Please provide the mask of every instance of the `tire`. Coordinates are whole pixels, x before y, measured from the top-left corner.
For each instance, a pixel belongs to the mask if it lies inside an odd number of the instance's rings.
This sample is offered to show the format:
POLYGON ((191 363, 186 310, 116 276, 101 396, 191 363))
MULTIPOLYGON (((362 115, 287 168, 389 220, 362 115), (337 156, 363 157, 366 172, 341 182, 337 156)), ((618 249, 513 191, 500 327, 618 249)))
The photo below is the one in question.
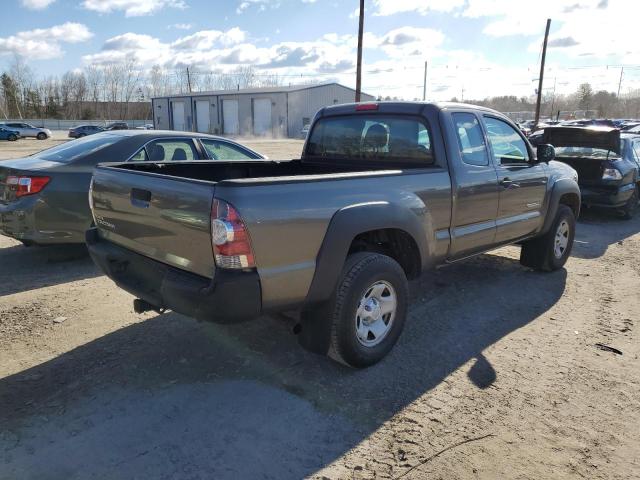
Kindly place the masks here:
POLYGON ((8 138, 9 141, 17 141, 18 137, 17 136, 12 134, 13 135, 9 135, 8 138))
POLYGON ((47 139, 47 135, 43 132, 41 132, 37 134, 36 138, 39 140, 43 140, 47 139))
POLYGON ((640 199, 640 187, 636 186, 635 190, 625 206, 621 209, 623 219, 629 220, 634 217, 638 210, 640 199))
POLYGON ((572 209, 566 205, 560 204, 554 220, 548 232, 540 237, 529 240, 523 243, 520 258, 520 263, 525 266, 541 271, 554 271, 562 268, 570 256, 574 241, 576 220, 572 209))
POLYGON ((403 329, 407 313, 408 301, 408 282, 402 267, 390 257, 376 253, 362 252, 348 257, 333 299, 329 305, 329 319, 332 324, 328 357, 355 368, 363 368, 373 365, 386 356, 396 343, 403 329), (384 314, 384 303, 393 301, 395 296, 395 309, 384 314))

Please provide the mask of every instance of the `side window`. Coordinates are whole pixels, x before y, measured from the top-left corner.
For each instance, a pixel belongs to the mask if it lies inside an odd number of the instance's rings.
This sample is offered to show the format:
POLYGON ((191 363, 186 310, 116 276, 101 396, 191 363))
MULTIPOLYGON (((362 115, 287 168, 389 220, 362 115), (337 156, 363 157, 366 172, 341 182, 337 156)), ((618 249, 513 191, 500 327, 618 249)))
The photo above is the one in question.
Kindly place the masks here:
POLYGON ((249 155, 249 153, 239 148, 232 144, 226 142, 208 139, 200 139, 210 157, 215 160, 240 160, 253 159, 257 157, 249 155))
POLYGON ((148 159, 151 161, 182 161, 198 159, 193 143, 190 139, 160 139, 149 143, 146 148, 148 155, 148 159))
POLYGON ((528 151, 525 142, 515 129, 505 122, 496 118, 484 116, 484 120, 487 131, 487 135, 490 143, 497 163, 502 165, 527 163, 529 159, 528 151))
POLYGON ((148 161, 148 157, 146 153, 145 148, 143 148, 137 152, 133 157, 131 157, 130 161, 148 161))
POLYGON ((452 116, 457 134, 462 161, 467 164, 477 166, 485 166, 489 165, 488 157, 483 134, 476 116, 470 113, 453 113, 452 116))

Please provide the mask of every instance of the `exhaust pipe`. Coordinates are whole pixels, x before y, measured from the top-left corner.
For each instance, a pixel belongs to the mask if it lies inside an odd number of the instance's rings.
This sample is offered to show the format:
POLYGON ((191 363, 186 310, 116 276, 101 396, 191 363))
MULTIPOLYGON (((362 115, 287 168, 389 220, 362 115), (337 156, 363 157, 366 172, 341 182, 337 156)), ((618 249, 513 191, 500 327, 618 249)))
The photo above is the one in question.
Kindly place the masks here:
POLYGON ((153 311, 159 314, 165 313, 165 309, 156 306, 144 300, 140 299, 134 299, 133 306, 135 313, 140 314, 150 311, 153 311))

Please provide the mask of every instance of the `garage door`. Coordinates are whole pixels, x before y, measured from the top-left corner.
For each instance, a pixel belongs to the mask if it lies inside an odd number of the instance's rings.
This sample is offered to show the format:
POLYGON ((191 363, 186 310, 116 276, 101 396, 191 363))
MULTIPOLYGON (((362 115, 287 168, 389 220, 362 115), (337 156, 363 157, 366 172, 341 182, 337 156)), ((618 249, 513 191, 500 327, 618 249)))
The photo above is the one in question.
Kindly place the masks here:
POLYGON ((223 110, 223 128, 224 134, 231 135, 239 135, 238 100, 223 100, 222 106, 223 110))
POLYGON ((172 102, 173 126, 173 130, 181 131, 185 131, 185 119, 184 102, 172 102))
POLYGON ((196 103, 196 111, 197 131, 203 133, 208 133, 210 130, 210 105, 208 100, 197 100, 196 103))
POLYGON ((272 131, 271 114, 271 99, 253 99, 253 119, 254 135, 271 135, 272 131))

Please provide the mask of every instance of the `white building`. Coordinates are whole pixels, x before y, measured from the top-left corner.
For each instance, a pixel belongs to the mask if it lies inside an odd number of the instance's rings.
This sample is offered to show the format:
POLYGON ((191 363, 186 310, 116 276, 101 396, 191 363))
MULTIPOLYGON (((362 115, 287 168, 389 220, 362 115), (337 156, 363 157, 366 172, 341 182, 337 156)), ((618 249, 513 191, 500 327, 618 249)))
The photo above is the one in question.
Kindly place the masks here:
MULTIPOLYGON (((331 105, 354 102, 355 90, 336 83, 327 84, 212 91, 152 98, 152 105, 154 125, 156 129, 190 131, 236 136, 300 137, 303 126, 309 124, 316 112, 323 107, 331 105)), ((369 101, 376 100, 373 96, 362 93, 361 101, 369 101)))

